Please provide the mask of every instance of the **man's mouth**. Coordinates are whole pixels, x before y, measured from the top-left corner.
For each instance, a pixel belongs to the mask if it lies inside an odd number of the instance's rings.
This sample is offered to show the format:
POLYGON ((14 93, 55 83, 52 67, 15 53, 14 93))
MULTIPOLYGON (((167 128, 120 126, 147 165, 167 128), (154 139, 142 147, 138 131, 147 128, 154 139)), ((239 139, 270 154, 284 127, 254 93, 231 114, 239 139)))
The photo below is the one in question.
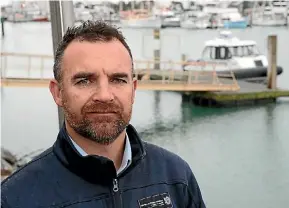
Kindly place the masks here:
POLYGON ((114 111, 94 111, 92 112, 87 112, 87 114, 100 115, 113 115, 117 113, 114 111))

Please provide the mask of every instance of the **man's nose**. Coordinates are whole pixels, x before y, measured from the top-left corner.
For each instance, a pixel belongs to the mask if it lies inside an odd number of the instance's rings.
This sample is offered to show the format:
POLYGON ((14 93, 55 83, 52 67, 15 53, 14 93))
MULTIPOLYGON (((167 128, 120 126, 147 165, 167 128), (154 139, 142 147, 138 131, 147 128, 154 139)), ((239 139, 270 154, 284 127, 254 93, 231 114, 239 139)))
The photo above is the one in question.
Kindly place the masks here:
POLYGON ((113 101, 114 97, 111 89, 109 85, 108 81, 102 81, 102 82, 98 84, 97 88, 94 93, 93 95, 93 99, 94 101, 103 102, 109 102, 113 101))

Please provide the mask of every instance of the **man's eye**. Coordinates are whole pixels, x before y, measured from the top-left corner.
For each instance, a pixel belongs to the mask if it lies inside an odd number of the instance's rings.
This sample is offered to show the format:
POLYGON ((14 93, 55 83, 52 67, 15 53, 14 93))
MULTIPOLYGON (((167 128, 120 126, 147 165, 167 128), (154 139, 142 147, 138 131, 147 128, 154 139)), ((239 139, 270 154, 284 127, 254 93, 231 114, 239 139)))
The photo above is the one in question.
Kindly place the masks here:
POLYGON ((78 81, 75 83, 78 85, 86 85, 90 83, 91 82, 87 79, 82 79, 78 81))
POLYGON ((112 82, 115 83, 126 83, 128 82, 124 79, 119 78, 116 78, 112 79, 112 82))

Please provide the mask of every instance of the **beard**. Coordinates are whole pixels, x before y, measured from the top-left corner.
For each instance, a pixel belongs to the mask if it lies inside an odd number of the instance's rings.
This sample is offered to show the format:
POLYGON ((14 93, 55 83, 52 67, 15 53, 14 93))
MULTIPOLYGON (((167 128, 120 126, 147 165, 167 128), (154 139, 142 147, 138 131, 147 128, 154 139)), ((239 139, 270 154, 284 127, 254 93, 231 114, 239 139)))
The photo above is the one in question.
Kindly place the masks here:
POLYGON ((66 120, 67 123, 73 128, 75 132, 87 139, 91 140, 100 144, 108 145, 115 141, 118 136, 123 132, 129 123, 130 119, 131 119, 132 105, 127 113, 124 112, 124 108, 122 106, 115 103, 107 103, 92 101, 86 104, 81 110, 80 115, 73 111, 69 106, 67 99, 64 99, 63 107, 66 120))

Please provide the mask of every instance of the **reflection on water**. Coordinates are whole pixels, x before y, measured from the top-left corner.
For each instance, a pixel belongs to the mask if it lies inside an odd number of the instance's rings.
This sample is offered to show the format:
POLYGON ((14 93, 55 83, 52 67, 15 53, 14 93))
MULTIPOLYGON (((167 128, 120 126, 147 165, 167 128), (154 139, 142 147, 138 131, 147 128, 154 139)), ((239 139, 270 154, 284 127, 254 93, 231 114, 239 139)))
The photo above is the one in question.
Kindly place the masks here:
POLYGON ((153 107, 154 111, 155 118, 156 122, 155 120, 156 125, 157 123, 161 123, 162 118, 160 113, 161 111, 160 106, 161 96, 160 98, 160 93, 159 91, 155 91, 154 94, 154 109, 153 107))
POLYGON ((287 205, 289 201, 285 194, 289 192, 289 157, 288 148, 289 142, 288 137, 289 131, 286 122, 286 118, 288 119, 289 102, 283 102, 276 104, 254 107, 219 109, 202 108, 184 103, 181 106, 181 119, 176 119, 170 118, 170 122, 163 125, 161 121, 153 127, 145 130, 143 135, 146 139, 166 148, 180 155, 189 162, 200 183, 205 197, 209 199, 208 204, 213 207, 275 207, 277 203, 281 207, 287 205))

